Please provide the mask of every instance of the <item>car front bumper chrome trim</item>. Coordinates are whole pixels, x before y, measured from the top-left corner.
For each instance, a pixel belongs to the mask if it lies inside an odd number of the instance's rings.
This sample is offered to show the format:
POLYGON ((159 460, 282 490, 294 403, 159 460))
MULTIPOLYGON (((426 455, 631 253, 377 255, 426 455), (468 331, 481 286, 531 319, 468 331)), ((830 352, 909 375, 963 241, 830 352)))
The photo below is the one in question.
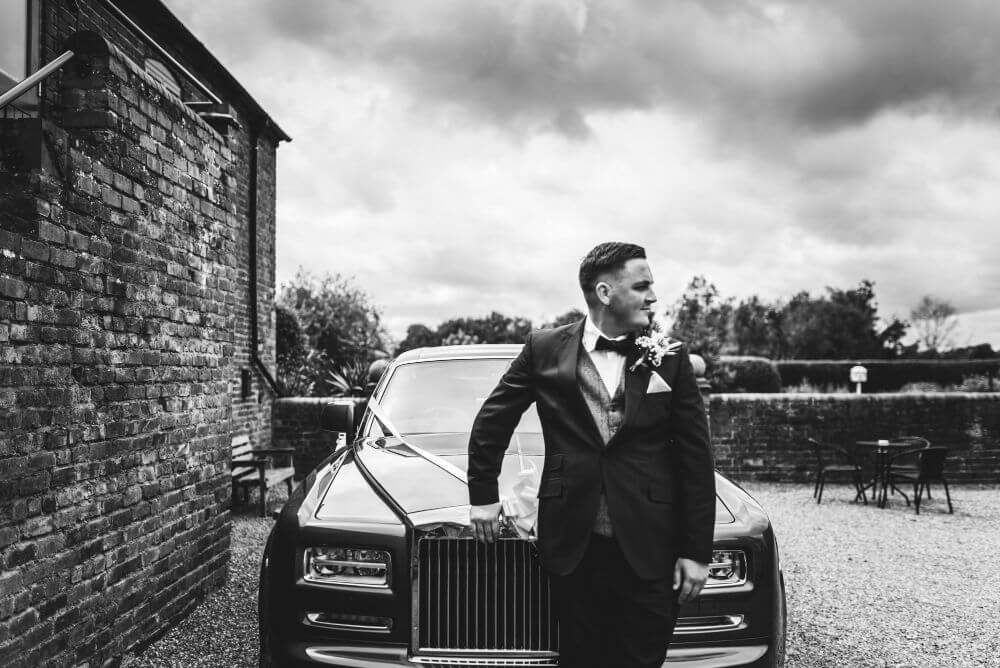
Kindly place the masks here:
MULTIPOLYGON (((293 648, 293 655, 319 665, 338 666, 344 668, 425 668, 429 665, 452 665, 493 667, 536 666, 540 668, 549 668, 558 665, 555 657, 506 657, 493 655, 488 657, 429 655, 411 656, 405 646, 393 646, 371 647, 344 645, 300 645, 293 648)), ((767 644, 751 645, 692 647, 676 646, 669 649, 663 667, 683 666, 687 668, 727 668, 746 665, 763 657, 768 651, 767 644)))

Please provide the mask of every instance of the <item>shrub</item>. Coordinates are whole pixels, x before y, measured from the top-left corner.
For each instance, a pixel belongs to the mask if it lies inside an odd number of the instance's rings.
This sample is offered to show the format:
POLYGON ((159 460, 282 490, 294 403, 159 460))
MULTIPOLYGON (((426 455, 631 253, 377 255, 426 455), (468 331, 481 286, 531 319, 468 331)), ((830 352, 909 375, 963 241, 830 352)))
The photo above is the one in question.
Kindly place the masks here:
POLYGON ((806 383, 813 386, 842 385, 849 383, 849 369, 857 363, 868 368, 868 382, 863 385, 863 392, 897 392, 909 383, 932 383, 944 387, 962 385, 965 376, 992 374, 995 379, 1000 369, 1000 359, 984 360, 863 360, 859 361, 845 360, 783 360, 776 363, 784 387, 795 387, 806 383))
POLYGON ((781 378, 775 363, 767 358, 748 356, 720 356, 718 363, 718 371, 713 378, 713 391, 720 392, 778 393, 782 390, 781 378))

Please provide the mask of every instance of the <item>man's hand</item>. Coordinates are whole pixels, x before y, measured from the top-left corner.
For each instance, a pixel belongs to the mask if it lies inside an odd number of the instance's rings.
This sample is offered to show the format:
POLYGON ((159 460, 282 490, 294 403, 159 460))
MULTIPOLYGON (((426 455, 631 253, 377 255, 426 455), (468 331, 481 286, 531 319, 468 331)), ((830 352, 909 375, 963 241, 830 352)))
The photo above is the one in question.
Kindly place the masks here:
POLYGON ((679 592, 678 603, 682 605, 696 598, 700 593, 707 579, 708 573, 708 566, 693 560, 682 558, 678 558, 675 565, 673 580, 673 589, 679 592))
POLYGON ((501 507, 500 501, 492 504, 470 507, 470 519, 474 536, 477 541, 485 543, 493 543, 499 536, 499 523, 498 518, 501 507))

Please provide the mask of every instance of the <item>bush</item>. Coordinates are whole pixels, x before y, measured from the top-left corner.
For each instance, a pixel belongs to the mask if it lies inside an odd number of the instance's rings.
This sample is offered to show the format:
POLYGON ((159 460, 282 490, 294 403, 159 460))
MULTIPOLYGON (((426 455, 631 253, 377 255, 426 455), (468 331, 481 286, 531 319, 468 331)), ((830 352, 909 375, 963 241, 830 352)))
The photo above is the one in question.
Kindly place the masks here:
POLYGON ((718 371, 713 377, 713 391, 717 392, 778 393, 782 391, 781 377, 776 364, 767 358, 750 356, 720 356, 718 363, 718 371))
POLYGON ((863 385, 863 392, 897 392, 910 383, 931 383, 944 387, 962 385, 966 376, 979 375, 991 375, 996 378, 1000 369, 1000 359, 984 360, 863 360, 859 361, 845 360, 783 360, 776 363, 784 387, 794 387, 806 384, 814 386, 843 385, 849 383, 849 369, 856 364, 860 364, 868 369, 868 382, 863 385))

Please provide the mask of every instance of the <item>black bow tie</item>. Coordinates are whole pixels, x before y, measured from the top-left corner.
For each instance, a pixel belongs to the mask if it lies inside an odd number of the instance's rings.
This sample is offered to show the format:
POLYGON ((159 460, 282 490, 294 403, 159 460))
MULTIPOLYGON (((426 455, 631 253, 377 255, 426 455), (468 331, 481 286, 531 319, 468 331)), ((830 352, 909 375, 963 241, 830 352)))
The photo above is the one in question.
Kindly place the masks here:
POLYGON ((611 340, 603 336, 599 336, 594 347, 595 352, 605 350, 615 352, 623 356, 627 356, 634 346, 634 338, 630 336, 623 339, 615 340, 611 340))

